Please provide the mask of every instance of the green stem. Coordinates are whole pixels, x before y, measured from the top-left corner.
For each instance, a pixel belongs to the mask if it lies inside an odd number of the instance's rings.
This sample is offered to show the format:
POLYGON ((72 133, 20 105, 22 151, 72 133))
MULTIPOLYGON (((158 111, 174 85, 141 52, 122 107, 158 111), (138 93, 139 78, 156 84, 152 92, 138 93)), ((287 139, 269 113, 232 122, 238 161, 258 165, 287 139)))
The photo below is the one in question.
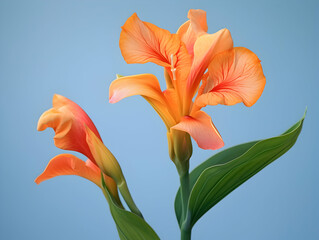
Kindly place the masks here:
POLYGON ((188 202, 190 194, 190 183, 188 166, 186 169, 179 171, 181 187, 182 209, 182 215, 181 220, 182 218, 181 235, 181 240, 190 240, 191 238, 191 233, 190 218, 188 208, 188 202))
POLYGON ((118 200, 114 198, 111 194, 109 196, 110 191, 106 185, 105 182, 104 177, 102 171, 101 173, 101 180, 102 184, 101 189, 109 205, 112 204, 111 201, 115 202, 120 208, 124 209, 124 208, 120 199, 118 199, 118 200), (110 199, 111 198, 113 199, 110 199))
POLYGON ((188 207, 188 200, 190 192, 189 185, 189 175, 188 171, 187 171, 180 174, 181 191, 182 203, 182 217, 183 221, 185 219, 188 207))
POLYGON ((181 240, 191 240, 191 229, 181 229, 181 240))
POLYGON ((128 188, 126 181, 124 181, 119 185, 118 186, 119 190, 123 197, 123 198, 132 212, 136 214, 142 218, 143 218, 143 216, 139 209, 137 207, 133 200, 128 188))

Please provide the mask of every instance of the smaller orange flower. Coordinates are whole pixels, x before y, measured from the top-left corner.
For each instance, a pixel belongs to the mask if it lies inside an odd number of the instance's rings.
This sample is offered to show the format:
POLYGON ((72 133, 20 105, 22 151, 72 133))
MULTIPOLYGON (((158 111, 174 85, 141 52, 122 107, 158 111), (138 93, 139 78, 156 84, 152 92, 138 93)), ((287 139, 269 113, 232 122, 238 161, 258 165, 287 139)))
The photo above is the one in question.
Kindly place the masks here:
POLYGON ((51 127, 55 131, 54 142, 57 147, 65 150, 69 150, 76 151, 81 153, 90 159, 95 163, 95 161, 92 155, 88 145, 86 141, 86 130, 85 126, 92 130, 96 136, 101 140, 101 138, 94 124, 87 114, 83 110, 82 108, 72 101, 65 97, 60 95, 55 94, 53 98, 53 107, 42 114, 38 122, 38 131, 42 131, 49 127, 51 127))
MULTIPOLYGON (((85 162, 73 155, 69 154, 62 154, 52 158, 43 173, 36 178, 35 182, 38 184, 45 180, 62 175, 77 175, 85 178, 91 181, 101 188, 102 188, 101 171, 90 149, 87 139, 96 138, 102 141, 100 136, 94 124, 87 114, 74 102, 60 95, 55 94, 53 98, 53 108, 43 113, 38 122, 38 130, 42 131, 49 127, 53 128, 55 132, 54 140, 56 147, 66 150, 76 151, 82 153, 89 159, 85 162)), ((112 176, 103 173, 104 178, 106 185, 117 202, 121 205, 118 193, 117 185, 112 176)), ((116 170, 121 173, 120 169, 116 170)))
POLYGON ((118 193, 118 188, 129 208, 135 213, 142 217, 142 215, 136 206, 132 198, 120 166, 115 157, 103 143, 101 138, 94 124, 87 114, 74 102, 60 95, 54 95, 53 100, 53 108, 43 113, 38 122, 38 130, 42 131, 49 127, 53 128, 55 132, 54 142, 56 146, 62 149, 76 151, 85 155, 89 159, 85 162, 70 154, 63 154, 53 157, 44 171, 35 181, 38 184, 43 181, 61 175, 77 175, 85 178, 91 181, 97 185, 103 190, 102 181, 101 177, 103 175, 106 186, 119 206, 122 206, 118 193))

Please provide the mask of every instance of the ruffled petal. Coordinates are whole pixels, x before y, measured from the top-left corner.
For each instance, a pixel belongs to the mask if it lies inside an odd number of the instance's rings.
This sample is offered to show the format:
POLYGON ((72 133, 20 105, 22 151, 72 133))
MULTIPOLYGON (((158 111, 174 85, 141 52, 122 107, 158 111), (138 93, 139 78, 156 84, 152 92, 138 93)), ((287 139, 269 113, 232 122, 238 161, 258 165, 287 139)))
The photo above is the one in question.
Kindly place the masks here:
POLYGON ((157 79, 154 75, 150 74, 139 74, 141 75, 136 75, 124 77, 120 77, 112 82, 109 88, 109 103, 115 103, 127 97, 136 95, 140 95, 144 97, 158 113, 163 120, 167 127, 175 124, 174 113, 169 109, 171 108, 168 104, 165 96, 161 90, 159 83, 157 79))
POLYGON ((205 149, 210 149, 215 150, 220 148, 224 146, 224 143, 219 133, 213 124, 211 118, 206 113, 202 111, 198 111, 191 116, 187 116, 183 117, 181 121, 171 128, 177 130, 184 131, 190 134, 197 143, 200 148, 205 149))
POLYGON ((43 181, 50 179, 57 176, 66 175, 75 175, 80 176, 89 180, 96 184, 97 186, 101 187, 101 173, 98 167, 97 168, 94 164, 90 164, 91 162, 89 159, 85 162, 75 156, 71 154, 60 154, 50 160, 46 168, 43 173, 36 178, 35 183, 39 184, 43 181))
POLYGON ((143 63, 152 62, 164 67, 166 68, 167 73, 172 81, 172 85, 182 93, 186 87, 187 78, 189 73, 192 60, 190 55, 189 55, 184 43, 182 42, 177 34, 172 34, 168 31, 160 28, 150 23, 144 22, 139 19, 135 12, 126 22, 122 28, 120 39, 120 48, 124 58, 127 63, 143 63))
POLYGON ((150 23, 141 21, 135 12, 126 22, 122 27, 122 31, 120 37, 120 47, 122 54, 124 58, 127 63, 141 63, 152 62, 164 67, 169 67, 171 64, 171 54, 175 55, 179 49, 181 42, 179 38, 176 34, 172 34, 168 31, 160 28, 150 23))
POLYGON ((259 58, 252 52, 248 49, 241 47, 237 47, 216 55, 210 64, 208 69, 209 73, 208 86, 204 92, 204 94, 200 95, 196 100, 196 105, 203 107, 207 105, 215 105, 219 104, 228 105, 233 105, 242 102, 249 107, 256 103, 263 91, 266 81, 259 58))
POLYGON ((61 95, 55 94, 53 97, 53 108, 54 108, 58 109, 63 107, 67 107, 69 111, 73 113, 73 115, 91 129, 95 134, 97 136, 101 139, 100 135, 96 127, 90 118, 86 113, 79 105, 67 98, 61 95))
POLYGON ((202 10, 198 9, 197 10, 191 9, 188 13, 188 18, 191 19, 186 22, 178 29, 177 34, 180 35, 181 39, 185 44, 190 55, 194 55, 194 44, 197 38, 198 37, 203 34, 207 32, 208 28, 206 18, 206 12, 202 10))
POLYGON ((230 33, 228 29, 223 29, 213 34, 205 34, 197 38, 197 39, 194 45, 194 58, 190 73, 188 77, 187 84, 188 91, 190 94, 190 100, 194 95, 197 89, 201 79, 209 64, 215 55, 221 52, 233 48, 233 42, 230 33))
MULTIPOLYGON (((70 175, 76 175, 85 178, 90 181, 94 183, 102 189, 101 180, 101 172, 99 168, 89 159, 85 162, 73 155, 69 154, 61 154, 51 159, 42 174, 39 175, 35 180, 36 183, 39 184, 44 181, 52 178, 57 176, 70 175)), ((120 201, 118 193, 117 186, 114 180, 108 176, 104 175, 104 179, 107 186, 114 198, 120 203, 120 201)))
POLYGON ((53 108, 43 113, 40 118, 38 122, 38 131, 42 131, 49 127, 53 128, 55 132, 54 142, 57 147, 66 150, 70 150, 79 152, 83 154, 94 161, 93 157, 86 142, 85 125, 89 127, 95 134, 100 140, 101 138, 95 126, 92 121, 86 113, 82 110, 80 106, 68 99, 60 95, 55 94, 53 98, 53 108))

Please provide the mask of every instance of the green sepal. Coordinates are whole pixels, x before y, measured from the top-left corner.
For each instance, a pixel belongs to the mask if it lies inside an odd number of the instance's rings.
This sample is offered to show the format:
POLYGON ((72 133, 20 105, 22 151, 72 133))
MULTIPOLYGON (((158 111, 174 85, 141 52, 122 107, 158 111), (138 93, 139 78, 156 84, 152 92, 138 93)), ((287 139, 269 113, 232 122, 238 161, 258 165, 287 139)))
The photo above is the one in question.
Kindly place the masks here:
POLYGON ((123 77, 124 77, 124 75, 116 74, 116 79, 123 77))
MULTIPOLYGON (((306 112, 300 121, 299 121, 281 135, 268 139, 250 142, 238 145, 225 150, 218 153, 207 160, 194 169, 190 174, 190 184, 191 192, 188 204, 188 218, 190 218, 190 226, 193 227, 196 222, 209 210, 232 191, 289 150, 295 143, 301 131, 306 112)), ((181 193, 179 188, 175 200, 175 212, 180 228, 183 222, 182 213, 181 193)))
POLYGON ((160 239, 153 229, 149 226, 147 222, 139 216, 131 212, 127 211, 116 204, 116 202, 113 197, 110 193, 106 185, 103 176, 102 179, 102 183, 103 189, 102 189, 105 196, 108 201, 111 213, 116 225, 120 239, 123 240, 135 240, 139 239, 144 240, 160 240, 160 239))

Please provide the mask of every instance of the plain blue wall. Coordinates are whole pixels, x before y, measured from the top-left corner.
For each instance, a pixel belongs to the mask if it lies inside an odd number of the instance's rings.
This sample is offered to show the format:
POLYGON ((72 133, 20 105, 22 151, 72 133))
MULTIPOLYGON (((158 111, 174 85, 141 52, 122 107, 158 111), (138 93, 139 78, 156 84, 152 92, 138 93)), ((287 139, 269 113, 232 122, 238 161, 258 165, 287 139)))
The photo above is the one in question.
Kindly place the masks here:
MULTIPOLYGON (((114 105, 108 104, 108 87, 116 73, 127 75, 142 73, 155 73, 163 83, 162 68, 153 64, 137 65, 127 65, 122 58, 118 44, 121 27, 132 12, 137 12, 141 19, 174 32, 185 21, 189 8, 200 8, 207 11, 208 23, 210 34, 226 26, 231 31, 235 46, 244 46, 255 52, 261 59, 267 82, 263 95, 253 107, 247 109, 244 105, 208 107, 204 110, 210 114, 228 147, 244 142, 278 135, 300 119, 307 105, 308 112, 302 133, 295 146, 285 155, 233 192, 199 221, 193 230, 193 239, 209 239, 222 240, 243 239, 248 240, 319 239, 319 203, 318 115, 318 76, 318 35, 319 10, 318 1, 188 1, 136 1, 124 0, 116 2, 110 1, 57 0, 53 1, 37 0, 22 1, 0 0, 0 43, 1 117, 0 218, 0 239, 62 240, 67 239, 118 239, 116 230, 103 195, 95 185, 81 178, 72 176, 58 177, 38 185, 33 182, 53 156, 66 152, 55 147, 53 143, 53 131, 36 132, 37 121, 42 112, 50 108, 53 94, 59 93, 77 102, 91 116, 107 145, 119 160, 135 199, 146 218, 162 239, 179 239, 179 233, 173 208, 173 202, 178 185, 177 173, 168 156, 165 126, 153 110, 141 97, 132 97, 114 105)), ((191 164, 192 169, 215 152, 202 150, 195 145, 191 164)))

